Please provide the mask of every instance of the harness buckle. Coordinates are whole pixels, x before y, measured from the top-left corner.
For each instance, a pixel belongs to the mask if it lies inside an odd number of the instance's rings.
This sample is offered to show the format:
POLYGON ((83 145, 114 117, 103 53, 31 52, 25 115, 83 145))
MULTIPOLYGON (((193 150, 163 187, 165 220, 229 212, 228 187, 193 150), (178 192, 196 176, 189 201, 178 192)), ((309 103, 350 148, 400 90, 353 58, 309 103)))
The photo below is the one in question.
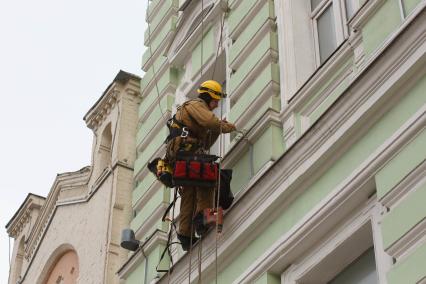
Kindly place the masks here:
POLYGON ((187 138, 189 134, 189 132, 187 128, 188 127, 183 127, 182 130, 181 137, 183 138, 187 138))

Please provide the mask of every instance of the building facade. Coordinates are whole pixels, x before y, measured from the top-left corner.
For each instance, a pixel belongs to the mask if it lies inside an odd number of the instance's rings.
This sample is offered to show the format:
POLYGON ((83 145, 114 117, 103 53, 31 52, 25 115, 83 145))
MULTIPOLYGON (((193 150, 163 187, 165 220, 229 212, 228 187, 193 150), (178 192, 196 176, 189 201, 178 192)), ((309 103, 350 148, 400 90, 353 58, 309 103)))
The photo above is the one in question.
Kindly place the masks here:
MULTIPOLYGON (((123 283, 279 283, 387 283, 391 284, 426 283, 426 173, 426 54, 426 0, 151 0, 149 4, 144 42, 147 47, 142 60, 142 69, 146 72, 142 79, 134 176, 135 186, 132 199, 134 215, 131 226, 141 244, 137 252, 131 253, 118 273, 123 283), (167 243, 169 224, 160 220, 174 192, 162 186, 146 168, 148 161, 165 154, 164 141, 168 133, 165 124, 178 105, 195 96, 199 83, 212 78, 223 84, 228 95, 216 113, 234 123, 241 132, 225 136, 212 150, 222 156, 222 167, 233 169, 232 189, 235 195, 234 205, 225 213, 223 233, 219 237, 212 231, 188 253, 182 252, 178 244, 172 246, 172 262, 167 257, 160 262, 161 254, 167 243), (173 265, 172 273, 158 273, 155 267, 165 269, 173 265)), ((179 203, 173 214, 178 218, 179 203)))
POLYGON ((132 215, 131 200, 131 193, 133 189, 133 166, 135 158, 135 140, 137 120, 137 111, 140 101, 140 77, 120 71, 101 97, 84 117, 86 124, 93 132, 92 165, 78 171, 58 174, 50 192, 46 198, 30 194, 7 225, 7 231, 14 241, 9 280, 9 284, 24 283, 33 284, 40 283, 120 283, 116 272, 127 258, 127 252, 120 248, 120 240, 121 228, 128 226, 132 215))

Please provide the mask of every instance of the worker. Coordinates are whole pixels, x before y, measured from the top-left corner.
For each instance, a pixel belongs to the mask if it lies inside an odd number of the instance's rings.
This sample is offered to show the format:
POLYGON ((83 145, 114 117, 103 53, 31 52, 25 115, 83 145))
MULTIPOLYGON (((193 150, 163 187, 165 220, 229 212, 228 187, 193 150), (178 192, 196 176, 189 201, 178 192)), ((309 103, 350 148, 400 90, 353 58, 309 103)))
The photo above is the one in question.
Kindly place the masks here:
MULTIPOLYGON (((175 122, 185 127, 186 134, 173 137, 167 140, 167 148, 166 157, 169 163, 173 164, 176 158, 176 154, 180 151, 187 153, 201 154, 208 153, 209 148, 213 145, 221 133, 229 133, 236 130, 235 125, 226 121, 226 119, 219 119, 212 111, 217 108, 221 98, 226 96, 222 92, 222 87, 217 81, 209 80, 202 83, 197 91, 199 95, 198 98, 187 101, 177 108, 177 111, 174 117, 175 122)), ((181 201, 178 232, 177 236, 181 243, 183 250, 187 251, 196 240, 193 228, 199 234, 203 234, 208 229, 203 223, 203 210, 206 208, 212 208, 215 188, 201 188, 194 186, 184 186, 179 189, 181 201)))

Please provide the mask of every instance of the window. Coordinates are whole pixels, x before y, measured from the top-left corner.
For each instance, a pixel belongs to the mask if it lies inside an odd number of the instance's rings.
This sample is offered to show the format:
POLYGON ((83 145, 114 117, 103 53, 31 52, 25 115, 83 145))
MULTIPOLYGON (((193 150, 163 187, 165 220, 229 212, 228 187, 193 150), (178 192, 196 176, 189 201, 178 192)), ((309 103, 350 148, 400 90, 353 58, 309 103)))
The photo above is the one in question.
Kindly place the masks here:
POLYGON ((376 269, 376 265, 374 252, 374 248, 372 247, 352 263, 348 266, 331 281, 327 284, 354 284, 358 283, 369 284, 374 284, 378 283, 378 278, 376 269))
POLYGON ((314 33, 314 38, 316 53, 316 63, 318 67, 327 60, 343 40, 348 37, 349 33, 347 25, 348 20, 354 15, 359 6, 358 0, 310 0, 311 8, 311 16, 314 33))
POLYGON ((289 0, 287 1, 275 1, 279 38, 279 45, 280 63, 284 71, 280 72, 281 80, 281 92, 283 102, 289 101, 294 95, 306 82, 319 67, 324 64, 327 60, 349 36, 350 32, 348 26, 348 21, 354 17, 360 6, 360 0, 289 0))

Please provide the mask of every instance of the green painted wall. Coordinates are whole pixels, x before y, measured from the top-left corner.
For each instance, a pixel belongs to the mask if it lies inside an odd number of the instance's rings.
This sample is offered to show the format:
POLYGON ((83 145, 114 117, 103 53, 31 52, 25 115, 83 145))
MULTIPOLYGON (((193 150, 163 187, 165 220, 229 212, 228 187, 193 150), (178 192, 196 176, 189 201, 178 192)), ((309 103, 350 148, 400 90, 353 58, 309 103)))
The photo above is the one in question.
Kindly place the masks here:
POLYGON ((265 131, 253 145, 253 169, 255 174, 268 162, 272 160, 276 160, 284 151, 283 139, 282 133, 282 129, 274 125, 273 125, 268 128, 265 131))
POLYGON ((386 0, 382 7, 377 11, 364 27, 362 31, 363 40, 365 53, 368 56, 372 54, 386 39, 393 32, 394 32, 401 23, 401 19, 399 6, 397 0, 386 0))
POLYGON ((395 266, 391 270, 387 275, 388 280, 388 284, 414 284, 419 283, 420 280, 426 277, 426 265, 424 265, 426 262, 426 244, 424 244, 405 259, 400 262, 395 266))
POLYGON ((156 180, 156 177, 150 172, 148 172, 146 176, 142 179, 142 181, 138 183, 132 194, 132 206, 134 206, 138 200, 142 197, 153 184, 156 180))
POLYGON ((323 199, 341 182, 348 176, 371 154, 402 125, 414 113, 426 102, 426 96, 420 92, 411 91, 400 101, 401 102, 381 118, 360 141, 356 143, 322 176, 311 186, 305 190, 301 194, 283 213, 253 241, 242 251, 240 255, 220 273, 219 279, 219 283, 231 283, 280 237, 290 230, 293 226, 317 204, 323 199))
POLYGON ((168 133, 167 130, 166 126, 163 126, 163 128, 150 142, 147 146, 148 147, 144 148, 142 152, 138 153, 138 155, 134 165, 134 174, 137 175, 144 168, 151 158, 152 156, 158 149, 163 143, 166 138, 168 133))
POLYGON ((151 58, 151 52, 152 50, 153 55, 156 51, 161 45, 161 44, 170 32, 173 32, 176 28, 177 17, 176 16, 172 16, 167 22, 161 30, 162 31, 158 32, 152 40, 150 46, 152 48, 147 48, 143 55, 142 60, 142 65, 145 65, 147 61, 151 58))
POLYGON ((421 0, 403 0, 405 12, 406 12, 406 16, 410 14, 421 2, 421 0))
POLYGON ((263 275, 258 279, 253 283, 255 284, 281 284, 280 276, 279 275, 275 275, 271 273, 266 273, 263 275))
POLYGON ((143 262, 139 264, 137 268, 130 274, 126 280, 126 284, 145 284, 144 279, 145 281, 145 262, 146 260, 143 261, 143 262))
MULTIPOLYGON (((253 82, 244 92, 238 100, 234 104, 231 108, 229 116, 231 121, 236 121, 247 109, 269 84, 272 81, 279 83, 279 68, 277 64, 273 63, 269 64, 264 70, 263 69, 253 82)), ((280 104, 276 110, 279 111, 280 104)), ((244 124, 240 127, 246 127, 244 124)), ((273 97, 271 95, 271 100, 273 97)))
POLYGON ((251 162, 250 151, 246 151, 241 157, 236 164, 232 166, 233 172, 233 177, 231 181, 231 189, 233 193, 237 193, 239 191, 245 186, 247 185, 252 175, 251 162))
MULTIPOLYGON (((266 3, 270 3, 270 1, 260 0, 243 0, 239 5, 237 9, 232 9, 229 16, 228 23, 230 33, 233 33, 235 29, 242 20, 246 17, 249 12, 258 1, 262 1, 266 3)), ((232 7, 234 1, 229 1, 229 3, 232 7)))
POLYGON ((276 50, 278 49, 277 35, 274 31, 266 34, 264 38, 263 38, 252 52, 246 57, 251 59, 244 61, 241 65, 231 77, 229 84, 228 92, 232 94, 238 86, 254 68, 259 62, 263 56, 268 53, 271 49, 276 50))
POLYGON ((202 61, 204 65, 212 55, 213 57, 216 53, 216 49, 215 47, 216 45, 214 41, 214 29, 212 28, 205 32, 205 34, 203 40, 193 49, 192 56, 192 75, 195 76, 199 71, 200 73, 201 65, 201 52, 203 55, 202 61))
POLYGON ((230 50, 229 61, 233 62, 235 59, 248 44, 252 39, 253 37, 267 21, 270 17, 271 19, 275 16, 273 12, 268 5, 264 5, 257 15, 252 19, 252 20, 235 42, 230 50))
MULTIPOLYGON (((131 221, 130 227, 135 231, 142 225, 149 216, 151 216, 154 211, 159 205, 163 203, 167 203, 167 206, 170 201, 170 189, 163 187, 161 187, 151 198, 146 204, 140 211, 136 213, 136 217, 131 221)), ((144 235, 150 235, 146 233, 148 232, 144 232, 144 235)), ((159 219, 160 224, 163 223, 159 219)))
MULTIPOLYGON (((126 280, 126 284, 149 284, 157 276, 156 267, 159 263, 162 251, 163 251, 164 247, 163 245, 159 245, 151 251, 147 256, 147 261, 146 259, 128 276, 126 280), (145 278, 145 268, 146 262, 144 261, 148 262, 147 268, 148 274, 146 277, 147 283, 144 282, 145 278)), ((159 269, 163 269, 168 266, 169 262, 169 258, 165 257, 159 266, 159 269)))
MULTIPOLYGON (((415 191, 409 194, 409 196, 402 200, 398 205, 387 214, 383 220, 381 228, 382 228, 382 232, 385 250, 409 231, 416 225, 426 218, 426 208, 425 204, 426 200, 426 183, 423 183, 423 185, 415 191)), ((423 144, 424 147, 426 144, 423 144)))
MULTIPOLYGON (((426 133, 424 130, 423 133, 406 147, 395 157, 382 168, 375 177, 378 196, 378 198, 382 198, 387 193, 402 179, 426 158, 426 151, 424 145, 425 145, 426 133)), ((424 93, 426 89, 426 78, 423 78, 413 89, 411 92, 417 96, 421 97, 424 93)))
POLYGON ((159 27, 160 22, 164 19, 166 13, 172 8, 177 9, 178 7, 179 1, 177 0, 169 0, 162 2, 164 3, 158 11, 156 15, 152 20, 150 24, 150 27, 146 29, 144 36, 145 44, 148 42, 150 37, 152 41, 156 33, 155 29, 159 27))

